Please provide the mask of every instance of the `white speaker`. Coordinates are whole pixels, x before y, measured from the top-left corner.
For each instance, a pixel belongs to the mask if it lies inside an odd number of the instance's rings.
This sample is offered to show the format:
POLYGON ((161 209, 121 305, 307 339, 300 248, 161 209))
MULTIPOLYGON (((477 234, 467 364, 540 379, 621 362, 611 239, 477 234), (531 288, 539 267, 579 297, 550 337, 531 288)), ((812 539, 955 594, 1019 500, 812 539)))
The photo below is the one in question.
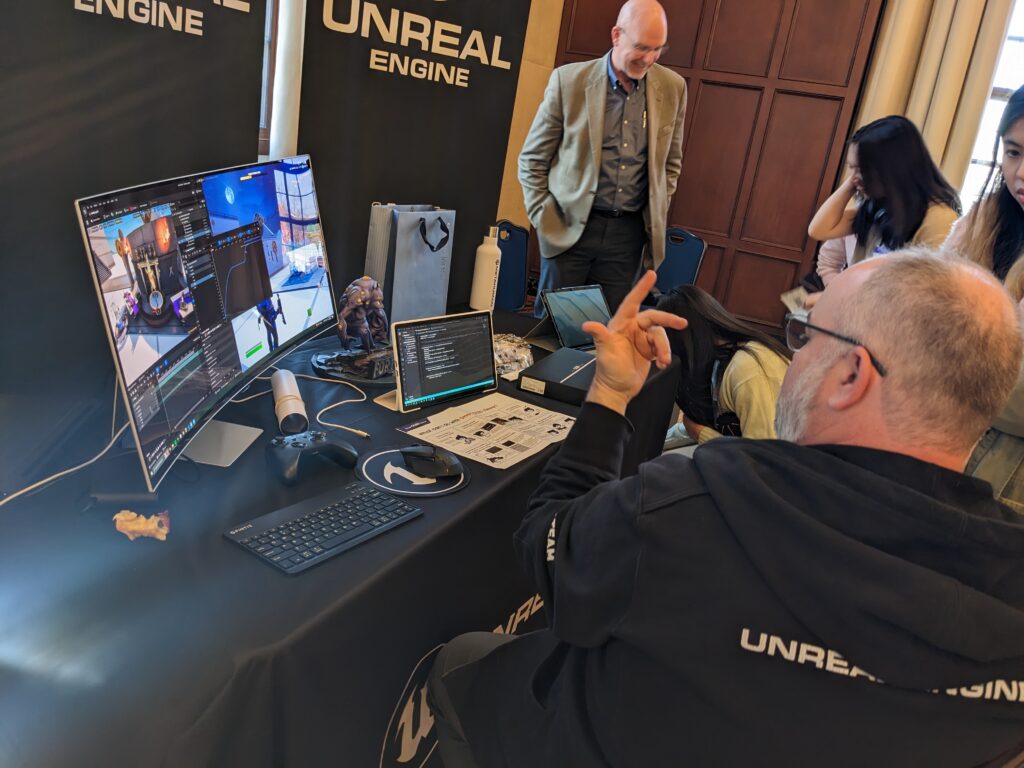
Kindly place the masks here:
POLYGON ((305 409, 304 403, 301 397, 294 374, 290 370, 280 369, 271 376, 271 383, 274 400, 275 414, 278 421, 280 431, 284 434, 293 434, 306 431, 308 427, 308 420, 305 409))

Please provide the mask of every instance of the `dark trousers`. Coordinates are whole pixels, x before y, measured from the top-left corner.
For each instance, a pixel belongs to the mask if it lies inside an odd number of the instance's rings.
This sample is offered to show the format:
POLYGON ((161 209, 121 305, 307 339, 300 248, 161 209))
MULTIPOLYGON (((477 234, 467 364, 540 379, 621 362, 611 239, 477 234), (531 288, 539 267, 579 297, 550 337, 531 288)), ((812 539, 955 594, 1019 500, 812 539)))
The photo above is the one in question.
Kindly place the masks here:
POLYGON ((465 737, 458 714, 444 682, 445 674, 482 658, 499 646, 516 639, 515 635, 486 632, 475 632, 458 636, 444 646, 436 658, 428 679, 428 703, 434 719, 439 749, 445 768, 478 768, 465 737))
POLYGON ((543 317, 544 309, 540 296, 540 291, 558 288, 597 284, 601 285, 612 313, 616 310, 637 279, 641 264, 642 252, 647 239, 642 211, 612 219, 592 210, 580 239, 568 250, 554 257, 541 259, 535 317, 543 317))
POLYGON ((269 321, 264 318, 264 322, 266 329, 268 343, 271 353, 278 347, 278 332, 276 326, 276 321, 269 321))

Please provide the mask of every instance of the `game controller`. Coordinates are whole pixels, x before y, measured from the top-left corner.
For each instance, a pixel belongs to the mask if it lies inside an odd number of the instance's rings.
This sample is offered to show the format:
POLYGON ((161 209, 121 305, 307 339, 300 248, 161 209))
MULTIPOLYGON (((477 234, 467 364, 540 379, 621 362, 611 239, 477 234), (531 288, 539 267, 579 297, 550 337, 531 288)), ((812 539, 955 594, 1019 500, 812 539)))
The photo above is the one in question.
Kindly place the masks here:
POLYGON ((300 464, 307 455, 318 455, 328 458, 342 466, 351 468, 357 463, 358 455, 354 447, 346 441, 334 435, 319 431, 308 431, 303 433, 274 437, 266 447, 266 457, 268 464, 278 475, 285 485, 293 485, 297 482, 300 464))

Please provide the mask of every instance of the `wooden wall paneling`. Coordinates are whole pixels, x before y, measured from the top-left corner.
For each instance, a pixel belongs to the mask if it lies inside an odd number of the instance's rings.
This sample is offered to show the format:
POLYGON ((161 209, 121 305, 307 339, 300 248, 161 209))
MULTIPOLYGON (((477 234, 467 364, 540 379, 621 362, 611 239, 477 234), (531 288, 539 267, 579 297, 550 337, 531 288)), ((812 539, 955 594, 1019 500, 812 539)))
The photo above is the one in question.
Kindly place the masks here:
MULTIPOLYGON (((611 46, 611 29, 616 23, 618 11, 622 3, 618 0, 565 0, 556 64, 561 64, 573 61, 581 61, 599 57, 607 52, 611 46)), ((662 0, 670 22, 667 43, 669 49, 658 63, 675 68, 691 68, 695 59, 695 48, 704 10, 705 0, 662 0)))
POLYGON ((678 186, 668 220, 686 220, 688 229, 728 238, 736 209, 747 158, 761 102, 762 90, 726 83, 702 81, 689 93, 689 109, 692 113, 678 186))
MULTIPOLYGON (((610 3, 603 0, 567 0, 564 5, 563 20, 563 28, 566 38, 558 53, 572 54, 578 57, 567 60, 583 60, 596 58, 606 53, 611 46, 610 31, 616 20, 619 3, 610 3)), ((565 62, 559 59, 558 64, 565 62)))
MULTIPOLYGON (((856 56, 865 28, 870 0, 848 0, 824 3, 819 0, 798 0, 779 75, 783 79, 812 83, 846 86, 850 81, 856 56), (821 45, 823 40, 829 41, 828 45, 821 45), (836 30, 842 30, 843 34, 836 34, 836 30)), ((868 34, 873 34, 875 25, 871 25, 868 34)))
POLYGON ((692 68, 697 57, 696 46, 704 12, 705 0, 661 0, 669 20, 668 41, 669 49, 658 62, 665 66, 687 69, 692 68))
POLYGON ((714 294, 724 254, 724 247, 707 243, 707 247, 697 276, 696 285, 709 293, 714 294))
POLYGON ((710 45, 704 60, 704 69, 763 77, 768 75, 784 8, 784 0, 718 0, 714 14, 710 45))
POLYGON ((823 159, 827 157, 836 133, 841 101, 807 94, 777 91, 770 109, 768 124, 757 167, 751 183, 751 196, 745 210, 740 232, 743 240, 778 246, 800 252, 807 244, 806 226, 816 210, 818 191, 824 181, 823 159))
MULTIPOLYGON (((779 332, 784 311, 778 296, 811 268, 817 244, 806 237, 806 226, 814 210, 829 195, 843 159, 846 141, 884 0, 663 0, 669 19, 669 50, 659 62, 686 78, 689 91, 681 176, 668 223, 690 229, 709 244, 697 285, 712 292, 732 311, 772 332, 779 332)), ((606 53, 621 0, 565 0, 557 63, 588 60, 606 53)))
POLYGON ((737 250, 732 260, 731 270, 723 290, 723 304, 727 309, 740 317, 775 327, 781 327, 786 309, 779 299, 779 295, 793 286, 798 278, 799 261, 775 258, 764 254, 750 251, 737 250))

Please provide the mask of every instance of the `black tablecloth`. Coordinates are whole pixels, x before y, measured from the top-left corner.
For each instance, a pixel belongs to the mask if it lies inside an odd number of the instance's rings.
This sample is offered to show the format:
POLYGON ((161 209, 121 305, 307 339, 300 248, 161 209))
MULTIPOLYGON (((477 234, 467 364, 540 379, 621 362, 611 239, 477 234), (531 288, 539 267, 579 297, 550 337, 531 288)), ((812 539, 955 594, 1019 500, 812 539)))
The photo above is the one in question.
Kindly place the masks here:
MULTIPOLYGON (((297 576, 286 576, 222 537, 228 527, 351 480, 354 472, 319 459, 304 465, 300 485, 286 489, 266 469, 263 446, 275 432, 272 399, 268 396, 222 410, 220 419, 264 428, 264 434, 228 470, 179 462, 160 488, 159 508, 169 511, 171 530, 166 543, 146 538, 132 542, 113 528, 114 507, 88 504, 88 471, 0 509, 0 762, 5 766, 420 766, 435 742, 421 690, 434 648, 458 633, 474 630, 520 631, 542 625, 541 603, 514 560, 511 541, 550 449, 510 470, 496 470, 473 462, 470 486, 448 497, 417 500, 425 515, 297 576)), ((369 402, 335 408, 327 418, 371 432, 372 441, 345 435, 360 451, 413 442, 395 429, 418 415, 391 413, 369 402)), ((299 380, 310 417, 327 404, 349 396, 347 388, 299 380)), ((311 344, 282 363, 293 370, 308 372, 310 354, 336 348, 335 340, 311 344)), ((575 408, 516 392, 530 402, 569 414, 575 408)), ((155 508, 136 505, 134 511, 151 515, 155 508)), ((425 764, 440 765, 435 753, 425 764)), ((370 398, 384 390, 367 388, 370 398)), ((258 381, 249 392, 269 385, 258 381)))

